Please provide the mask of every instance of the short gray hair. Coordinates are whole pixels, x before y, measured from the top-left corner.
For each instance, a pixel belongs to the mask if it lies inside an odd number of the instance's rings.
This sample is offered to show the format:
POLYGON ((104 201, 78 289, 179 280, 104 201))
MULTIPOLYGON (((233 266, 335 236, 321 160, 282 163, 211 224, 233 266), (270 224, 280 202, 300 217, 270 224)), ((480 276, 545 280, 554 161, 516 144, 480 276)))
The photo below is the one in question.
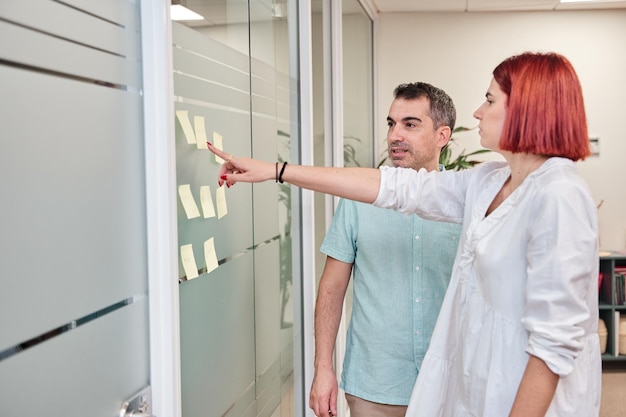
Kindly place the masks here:
POLYGON ((456 119, 456 110, 452 99, 445 91, 430 84, 422 82, 413 82, 415 83, 402 84, 396 87, 394 91, 394 99, 412 100, 424 97, 428 98, 430 105, 430 116, 433 121, 434 127, 436 129, 442 126, 449 126, 451 130, 454 130, 456 119))

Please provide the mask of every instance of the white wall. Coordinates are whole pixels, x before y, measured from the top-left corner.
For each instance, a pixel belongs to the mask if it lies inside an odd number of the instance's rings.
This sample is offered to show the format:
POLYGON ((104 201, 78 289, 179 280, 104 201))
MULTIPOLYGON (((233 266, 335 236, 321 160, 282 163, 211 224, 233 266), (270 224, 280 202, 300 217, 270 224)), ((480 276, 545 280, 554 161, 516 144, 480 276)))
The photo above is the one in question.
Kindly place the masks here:
MULTIPOLYGON (((601 246, 605 249, 624 249, 626 245, 626 190, 623 167, 626 159, 626 104, 626 10, 607 11, 525 12, 488 13, 426 13, 380 14, 378 21, 377 47, 378 59, 378 119, 382 120, 386 117, 393 90, 398 83, 417 81, 429 82, 447 91, 457 105, 457 125, 471 127, 477 125, 471 114, 482 103, 494 67, 508 56, 526 51, 555 51, 568 57, 577 71, 583 87, 590 135, 600 137, 600 155, 579 163, 579 171, 587 181, 597 202, 605 200, 599 212, 601 246)), ((458 150, 480 148, 477 131, 472 131, 458 136, 460 144, 458 150)), ((381 142, 385 136, 385 126, 382 122, 378 135, 381 142)))

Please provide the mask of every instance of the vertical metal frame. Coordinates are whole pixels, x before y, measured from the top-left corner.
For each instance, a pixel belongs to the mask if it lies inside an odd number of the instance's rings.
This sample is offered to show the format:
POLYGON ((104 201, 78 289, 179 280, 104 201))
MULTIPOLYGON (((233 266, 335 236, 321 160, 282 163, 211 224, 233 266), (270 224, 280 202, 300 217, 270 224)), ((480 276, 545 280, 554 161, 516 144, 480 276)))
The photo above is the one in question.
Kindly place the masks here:
MULTIPOLYGON (((296 416, 299 409, 304 416, 310 416, 314 415, 308 407, 309 394, 314 372, 314 332, 313 327, 316 292, 315 249, 315 220, 313 192, 308 190, 294 189, 299 195, 299 207, 292 207, 292 216, 299 216, 299 221, 293 221, 292 232, 294 237, 299 236, 301 245, 298 252, 293 253, 300 253, 300 277, 294 277, 294 292, 301 294, 301 305, 294 305, 297 314, 301 314, 301 321, 296 320, 294 324, 294 331, 295 343, 302 342, 302 357, 300 362, 296 361, 294 372, 296 416), (293 230, 299 225, 300 231, 293 230)), ((299 0, 298 5, 298 42, 299 50, 297 54, 299 83, 300 146, 297 150, 297 159, 301 165, 313 165, 313 139, 312 78, 312 50, 311 5, 309 0, 299 0)))
POLYGON ((152 412, 159 416, 181 416, 180 350, 179 315, 178 275, 176 212, 176 178, 175 169, 172 48, 170 13, 170 2, 166 0, 140 0, 143 73, 144 126, 146 184, 149 299, 150 331, 150 358, 152 397, 152 412))
MULTIPOLYGON (((343 97, 343 22, 342 18, 343 4, 341 0, 337 1, 325 0, 323 13, 326 24, 324 29, 324 58, 326 69, 324 82, 325 94, 325 145, 330 151, 327 161, 331 166, 344 167, 343 149, 344 145, 343 97)), ((342 313, 335 344, 335 371, 337 380, 340 381, 345 354, 347 321, 345 303, 342 308, 342 313)), ((326 230, 331 221, 340 198, 327 195, 325 208, 326 230)), ((344 395, 338 395, 337 404, 338 417, 349 415, 349 410, 344 395)))
MULTIPOLYGON (((343 85, 343 14, 342 1, 324 0, 323 6, 324 28, 324 42, 325 134, 325 151, 327 165, 342 167, 344 163, 343 85)), ((342 316, 335 344, 335 369, 337 380, 341 377, 345 355, 348 320, 344 303, 342 311, 342 316)), ((377 82, 376 51, 375 44, 377 11, 371 0, 358 0, 372 22, 373 29, 372 38, 372 68, 373 78, 372 82, 373 102, 377 102, 376 86, 377 82)), ((326 195, 325 216, 326 224, 329 225, 339 200, 338 198, 326 195)), ((344 417, 350 415, 348 406, 344 396, 340 395, 337 400, 338 417, 344 417)), ((374 118, 373 127, 375 137, 378 130, 378 121, 377 107, 373 105, 374 111, 374 118)), ((380 154, 380 146, 375 139, 374 148, 375 155, 380 154)))

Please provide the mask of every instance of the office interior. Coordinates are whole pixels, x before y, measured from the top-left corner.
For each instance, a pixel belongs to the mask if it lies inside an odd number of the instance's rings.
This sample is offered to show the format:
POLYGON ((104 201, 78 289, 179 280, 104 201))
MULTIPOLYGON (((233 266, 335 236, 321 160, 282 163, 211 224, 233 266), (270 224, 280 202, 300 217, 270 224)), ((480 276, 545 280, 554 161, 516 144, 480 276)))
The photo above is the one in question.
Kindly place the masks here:
MULTIPOLYGON (((207 140, 238 156, 315 165, 377 166, 384 156, 385 118, 396 84, 424 80, 445 89, 456 102, 459 126, 474 127, 473 111, 482 102, 493 68, 507 56, 528 50, 561 52, 571 60, 581 79, 594 155, 577 165, 598 203, 601 249, 619 254, 626 250, 626 197, 620 179, 621 159, 626 153, 622 124, 626 86, 626 1, 562 4, 557 0, 449 1, 319 0, 186 0, 4 0, 0 5, 1 166, 0 189, 3 199, 0 240, 2 248, 0 306, 0 415, 98 416, 123 416, 135 410, 161 416, 309 416, 308 391, 313 375, 313 307, 323 259, 318 250, 337 201, 330 197, 273 182, 217 187, 220 162, 203 146, 207 140), (173 2, 199 13, 204 20, 171 20, 173 2)), ((626 413, 626 354, 605 360, 601 417, 612 417, 626 413)), ((457 135, 454 152, 470 151, 481 147, 475 129, 457 135)), ((340 370, 345 339, 339 334, 335 364, 340 370)), ((340 397, 340 416, 350 415, 340 397)))

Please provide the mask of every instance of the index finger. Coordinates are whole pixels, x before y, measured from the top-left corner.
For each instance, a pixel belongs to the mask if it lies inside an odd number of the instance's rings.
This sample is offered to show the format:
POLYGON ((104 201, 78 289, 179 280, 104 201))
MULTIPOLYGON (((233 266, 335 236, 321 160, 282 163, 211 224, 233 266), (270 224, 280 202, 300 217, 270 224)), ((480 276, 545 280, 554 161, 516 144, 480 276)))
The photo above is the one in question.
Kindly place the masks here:
POLYGON ((209 150, 221 158, 226 161, 229 157, 231 155, 215 147, 212 143, 208 142, 207 141, 207 146, 209 150))

